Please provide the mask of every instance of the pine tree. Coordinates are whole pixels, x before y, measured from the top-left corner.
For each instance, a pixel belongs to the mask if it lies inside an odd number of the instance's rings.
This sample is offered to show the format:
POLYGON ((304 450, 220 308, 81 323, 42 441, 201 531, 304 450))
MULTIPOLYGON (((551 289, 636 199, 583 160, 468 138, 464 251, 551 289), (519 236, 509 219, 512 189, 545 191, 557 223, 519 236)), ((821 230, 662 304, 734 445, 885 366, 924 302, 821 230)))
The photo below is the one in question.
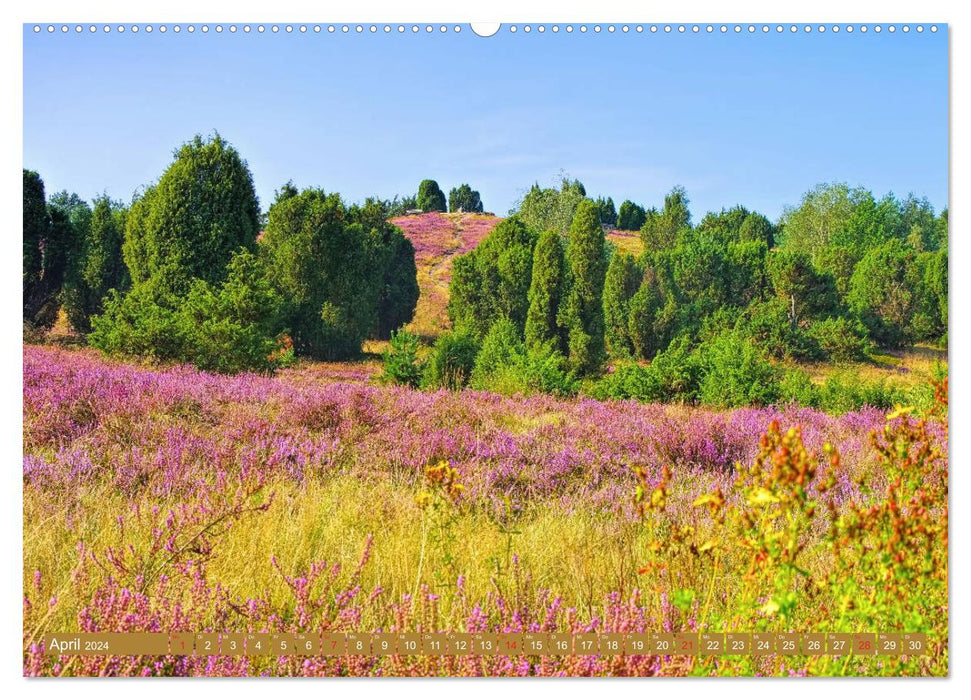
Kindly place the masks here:
POLYGON ((630 231, 639 231, 644 225, 646 218, 646 213, 643 207, 629 200, 625 200, 619 208, 616 220, 616 227, 621 230, 630 231))
POLYGON ((557 314, 562 300, 564 280, 564 255, 562 237, 553 230, 548 230, 540 236, 533 254, 533 267, 531 284, 528 292, 529 304, 525 328, 526 345, 530 347, 537 347, 552 341, 561 352, 567 351, 563 333, 557 323, 557 314))
POLYGON ((122 245, 126 210, 118 204, 113 204, 107 196, 100 196, 95 202, 86 238, 82 243, 65 279, 63 294, 63 306, 74 329, 86 333, 90 331, 90 317, 102 311, 104 299, 112 288, 123 292, 128 287, 128 272, 122 257, 122 245))
POLYGON ((628 334, 636 356, 645 359, 651 359, 660 351, 666 347, 668 339, 664 333, 658 318, 664 306, 664 299, 655 272, 648 267, 643 273, 638 290, 631 299, 628 305, 628 334))
POLYGON ((643 275, 632 255, 618 252, 612 256, 606 273, 603 297, 603 307, 605 327, 605 338, 607 347, 614 356, 629 357, 634 350, 629 329, 630 301, 638 290, 641 278, 643 275))
POLYGON ((435 180, 427 179, 421 182, 418 189, 417 202, 418 208, 425 212, 431 212, 433 211, 442 212, 446 211, 446 199, 444 194, 435 180))
POLYGON ((605 357, 603 295, 606 267, 605 238, 596 207, 592 201, 585 199, 577 207, 570 228, 569 244, 566 255, 568 287, 566 302, 560 310, 560 322, 568 331, 568 357, 573 369, 583 373, 597 372, 605 357))
POLYGON ((170 287, 185 291, 193 277, 212 283, 222 281, 227 273, 227 264, 240 247, 253 249, 259 228, 259 205, 248 166, 235 149, 217 134, 209 141, 197 136, 178 150, 175 159, 154 187, 148 189, 134 206, 126 222, 124 257, 136 285, 154 276, 165 276, 170 287))
POLYGON ((47 208, 43 181, 36 172, 23 169, 23 294, 25 303, 40 279, 42 266, 42 243, 49 234, 51 223, 47 208))
POLYGON ((455 212, 460 211, 470 213, 478 213, 483 211, 483 207, 480 195, 478 191, 472 190, 468 184, 463 184, 449 191, 448 206, 450 212, 455 212))

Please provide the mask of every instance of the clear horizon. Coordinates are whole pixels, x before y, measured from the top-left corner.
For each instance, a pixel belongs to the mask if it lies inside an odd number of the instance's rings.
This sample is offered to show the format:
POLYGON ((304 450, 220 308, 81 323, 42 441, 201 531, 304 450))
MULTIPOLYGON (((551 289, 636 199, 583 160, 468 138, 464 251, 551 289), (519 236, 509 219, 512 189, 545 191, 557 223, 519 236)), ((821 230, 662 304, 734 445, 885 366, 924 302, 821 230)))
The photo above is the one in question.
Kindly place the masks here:
POLYGON ((178 146, 198 134, 220 133, 247 159, 263 210, 284 182, 338 192, 349 202, 414 193, 423 178, 435 179, 445 192, 465 182, 480 192, 486 210, 504 216, 530 184, 554 185, 562 172, 583 182, 589 194, 658 207, 673 185, 686 187, 695 222, 705 213, 741 204, 775 219, 818 182, 844 182, 883 194, 926 196, 938 212, 948 204, 948 82, 947 31, 902 34, 657 34, 501 33, 491 38, 476 37, 464 25, 461 34, 333 34, 127 33, 36 34, 24 25, 24 167, 39 171, 49 193, 65 189, 89 200, 102 192, 124 201, 161 175, 178 146))

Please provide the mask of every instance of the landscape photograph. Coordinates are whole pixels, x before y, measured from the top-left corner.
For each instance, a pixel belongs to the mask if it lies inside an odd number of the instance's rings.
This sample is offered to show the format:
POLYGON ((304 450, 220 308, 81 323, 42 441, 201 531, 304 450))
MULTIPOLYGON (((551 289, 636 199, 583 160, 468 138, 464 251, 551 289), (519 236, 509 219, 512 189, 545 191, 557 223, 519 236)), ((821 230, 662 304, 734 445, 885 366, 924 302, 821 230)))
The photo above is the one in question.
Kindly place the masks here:
POLYGON ((948 35, 944 24, 782 25, 519 24, 479 37, 466 25, 25 24, 23 28, 23 676, 521 677, 949 676, 948 485, 948 35), (85 654, 58 639, 113 640, 85 654), (115 647, 119 632, 162 647, 115 647))

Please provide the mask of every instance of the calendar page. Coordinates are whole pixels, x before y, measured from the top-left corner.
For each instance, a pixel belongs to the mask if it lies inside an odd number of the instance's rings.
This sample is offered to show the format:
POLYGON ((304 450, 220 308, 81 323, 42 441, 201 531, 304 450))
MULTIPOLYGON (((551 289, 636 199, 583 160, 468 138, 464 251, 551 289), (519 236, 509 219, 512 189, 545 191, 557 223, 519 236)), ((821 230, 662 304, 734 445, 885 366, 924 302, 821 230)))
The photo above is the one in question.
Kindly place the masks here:
POLYGON ((750 677, 949 676, 948 469, 949 31, 947 22, 650 22, 209 22, 29 21, 23 25, 23 462, 23 675, 33 677, 750 677))

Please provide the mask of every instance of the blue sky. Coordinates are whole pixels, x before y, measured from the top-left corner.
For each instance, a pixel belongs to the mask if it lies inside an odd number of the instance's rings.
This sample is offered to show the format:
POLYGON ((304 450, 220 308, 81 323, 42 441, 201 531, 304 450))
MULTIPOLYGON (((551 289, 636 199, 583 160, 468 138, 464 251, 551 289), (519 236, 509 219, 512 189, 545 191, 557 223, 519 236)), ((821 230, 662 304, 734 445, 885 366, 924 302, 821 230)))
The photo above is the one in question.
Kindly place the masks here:
POLYGON ((339 192, 349 201, 416 191, 420 180, 431 176, 446 190, 465 181, 481 192, 486 209, 504 215, 530 184, 552 185, 562 171, 583 181, 588 192, 657 206, 673 185, 686 186, 696 221, 706 211, 742 204, 775 218, 816 182, 843 181, 882 193, 926 195, 938 211, 947 203, 948 132, 946 27, 935 33, 718 34, 501 33, 488 39, 462 34, 301 34, 186 33, 36 34, 24 27, 24 166, 39 171, 50 193, 65 188, 89 199, 104 191, 127 202, 138 188, 157 179, 171 161, 173 149, 197 133, 221 132, 248 161, 263 208, 284 181, 339 192))

